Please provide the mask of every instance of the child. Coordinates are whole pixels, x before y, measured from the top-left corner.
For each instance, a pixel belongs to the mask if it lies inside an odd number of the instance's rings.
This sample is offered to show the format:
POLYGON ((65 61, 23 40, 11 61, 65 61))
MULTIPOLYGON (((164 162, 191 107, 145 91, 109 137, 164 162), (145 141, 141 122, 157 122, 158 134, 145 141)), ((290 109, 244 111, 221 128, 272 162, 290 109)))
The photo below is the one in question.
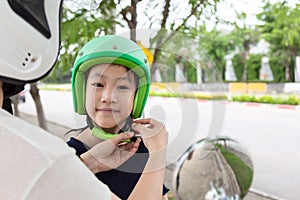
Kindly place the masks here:
POLYGON ((131 141, 124 141, 124 150, 129 149, 130 145, 139 145, 135 155, 119 166, 115 165, 113 160, 109 163, 103 163, 103 168, 92 170, 95 174, 97 178, 109 186, 110 190, 122 199, 127 199, 136 185, 150 181, 147 187, 153 187, 154 193, 143 195, 150 196, 160 193, 161 199, 166 198, 167 188, 163 186, 165 155, 165 151, 167 144, 167 133, 162 124, 152 119, 135 119, 141 117, 148 96, 150 84, 150 74, 147 59, 141 48, 132 41, 120 36, 112 35, 95 38, 86 44, 79 53, 75 61, 72 78, 72 88, 75 112, 86 115, 88 126, 75 138, 71 138, 68 142, 69 146, 75 148, 77 155, 81 157, 84 163, 89 167, 89 163, 85 156, 85 152, 98 143, 113 137, 122 132, 135 132, 141 135, 142 141, 139 137, 131 141))

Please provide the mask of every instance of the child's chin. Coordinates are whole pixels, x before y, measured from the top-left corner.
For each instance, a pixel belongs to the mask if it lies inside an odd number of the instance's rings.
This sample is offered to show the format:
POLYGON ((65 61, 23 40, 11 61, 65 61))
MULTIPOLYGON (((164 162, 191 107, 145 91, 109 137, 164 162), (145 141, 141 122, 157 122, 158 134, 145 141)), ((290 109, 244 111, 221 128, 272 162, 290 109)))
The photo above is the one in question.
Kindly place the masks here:
POLYGON ((97 125, 101 127, 103 129, 111 129, 116 127, 118 125, 114 122, 103 122, 101 123, 97 123, 97 125))

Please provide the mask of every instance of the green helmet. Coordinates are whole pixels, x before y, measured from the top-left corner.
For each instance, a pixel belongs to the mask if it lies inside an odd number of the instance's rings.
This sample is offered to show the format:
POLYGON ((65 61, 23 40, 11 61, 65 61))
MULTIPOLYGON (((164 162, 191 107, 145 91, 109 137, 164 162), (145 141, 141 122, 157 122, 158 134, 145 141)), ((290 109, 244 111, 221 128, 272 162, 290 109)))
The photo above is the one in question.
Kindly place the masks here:
POLYGON ((88 42, 80 51, 74 63, 72 77, 72 89, 74 108, 76 113, 81 114, 86 114, 85 103, 85 98, 86 72, 94 66, 100 64, 116 64, 121 65, 130 69, 139 77, 139 85, 135 96, 133 108, 131 116, 135 118, 141 117, 148 96, 150 85, 150 69, 147 60, 147 58, 142 49, 134 42, 126 38, 115 35, 107 35, 105 36, 97 37, 88 42))

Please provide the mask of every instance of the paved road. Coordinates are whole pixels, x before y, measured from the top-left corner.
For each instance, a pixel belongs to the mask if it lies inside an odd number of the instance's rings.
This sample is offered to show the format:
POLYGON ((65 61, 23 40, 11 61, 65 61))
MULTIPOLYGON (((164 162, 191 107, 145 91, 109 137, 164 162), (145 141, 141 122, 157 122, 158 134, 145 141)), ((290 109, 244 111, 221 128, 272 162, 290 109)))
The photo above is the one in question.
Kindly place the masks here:
MULTIPOLYGON (((300 110, 295 110, 281 109, 269 106, 269 107, 262 106, 258 107, 249 106, 245 106, 245 104, 216 102, 212 103, 208 101, 201 102, 194 100, 185 100, 161 98, 150 98, 146 106, 146 116, 151 116, 165 122, 170 133, 170 150, 168 154, 168 158, 169 162, 174 161, 182 152, 187 146, 198 139, 206 136, 227 135, 237 140, 247 148, 253 160, 254 168, 254 179, 252 187, 254 189, 283 199, 296 200, 300 194, 299 188, 300 182, 300 147, 299 143, 300 139, 300 110)), ((84 123, 84 118, 73 115, 71 92, 40 91, 47 119, 58 123, 62 123, 66 126, 71 127, 81 127, 84 123)), ((20 105, 20 110, 30 114, 35 114, 34 104, 28 94, 27 103, 20 105)))

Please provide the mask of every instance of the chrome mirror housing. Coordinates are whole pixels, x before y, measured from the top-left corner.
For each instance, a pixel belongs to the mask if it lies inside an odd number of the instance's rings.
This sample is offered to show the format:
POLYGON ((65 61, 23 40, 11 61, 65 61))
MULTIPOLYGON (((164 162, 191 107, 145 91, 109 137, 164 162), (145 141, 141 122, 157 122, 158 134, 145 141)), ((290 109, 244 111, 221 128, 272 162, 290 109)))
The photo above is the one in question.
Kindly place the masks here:
POLYGON ((242 199, 247 193, 251 185, 253 178, 253 165, 251 160, 249 154, 243 146, 236 141, 226 137, 219 137, 214 139, 207 138, 199 141, 192 145, 177 161, 173 175, 173 187, 176 199, 183 200, 193 200, 197 199, 206 200, 235 200, 242 199))

